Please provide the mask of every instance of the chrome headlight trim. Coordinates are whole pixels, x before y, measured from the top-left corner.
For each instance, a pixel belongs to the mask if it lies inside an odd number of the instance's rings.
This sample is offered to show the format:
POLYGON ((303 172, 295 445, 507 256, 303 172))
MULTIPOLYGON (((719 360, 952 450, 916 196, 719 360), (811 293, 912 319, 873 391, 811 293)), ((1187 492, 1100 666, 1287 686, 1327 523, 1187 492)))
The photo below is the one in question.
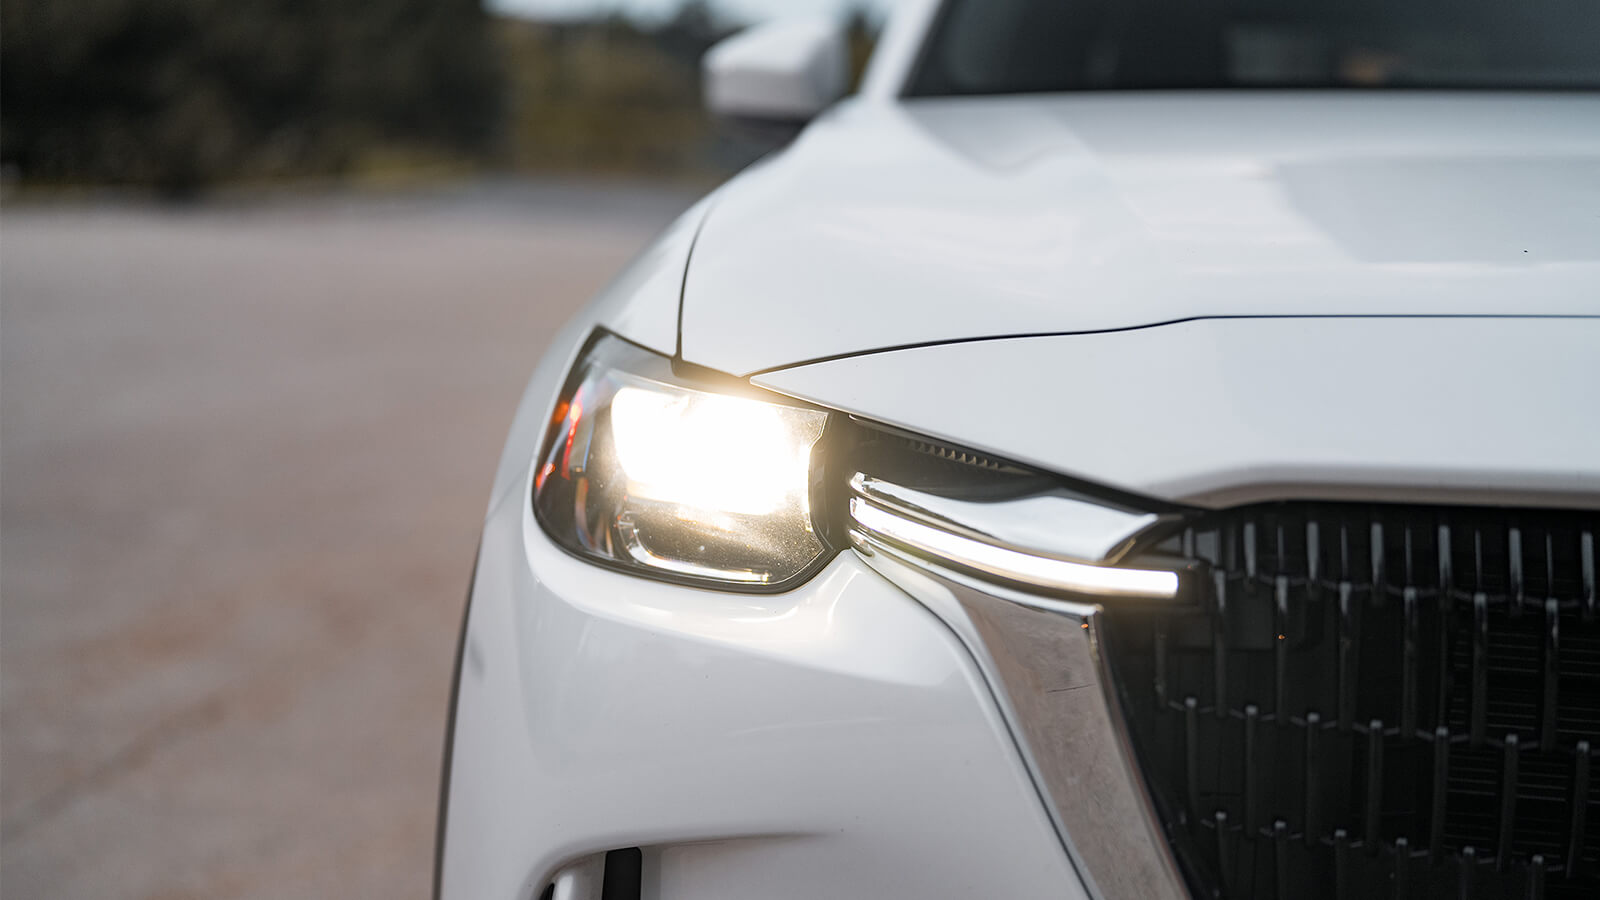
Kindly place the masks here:
POLYGON ((942 528, 964 532, 978 539, 1003 546, 1030 549, 1042 555, 1093 565, 1114 564, 1137 539, 1164 520, 1158 513, 1123 509, 1054 491, 999 501, 974 501, 945 497, 857 472, 850 480, 851 492, 875 504, 942 528))
POLYGON ((859 539, 886 544, 945 566, 1007 583, 1050 591, 1093 596, 1172 600, 1179 595, 1179 575, 1173 571, 1124 568, 1074 560, 1047 552, 1052 548, 1009 546, 981 536, 1003 531, 1008 515, 1026 519, 1041 533, 1047 521, 1040 507, 1048 505, 1064 534, 1091 535, 1061 549, 1068 551, 1086 546, 1108 548, 1099 557, 1129 543, 1160 520, 1155 514, 1132 515, 1065 498, 1037 496, 983 503, 949 500, 857 473, 849 481, 853 494, 847 506, 851 532, 859 539), (1074 533, 1074 514, 1091 510, 1090 528, 1096 518, 1105 529, 1097 536, 1083 528, 1082 517, 1074 533))

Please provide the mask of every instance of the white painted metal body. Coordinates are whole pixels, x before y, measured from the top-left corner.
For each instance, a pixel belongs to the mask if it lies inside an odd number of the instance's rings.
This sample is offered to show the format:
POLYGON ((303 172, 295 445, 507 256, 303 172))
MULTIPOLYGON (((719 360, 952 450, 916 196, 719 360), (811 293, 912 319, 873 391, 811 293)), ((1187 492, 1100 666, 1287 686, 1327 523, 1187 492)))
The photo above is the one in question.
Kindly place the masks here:
POLYGON ((496 476, 465 638, 441 871, 445 900, 532 900, 551 881, 592 894, 594 854, 642 846, 647 898, 1086 897, 984 669, 946 610, 914 598, 848 550, 797 590, 764 598, 686 588, 598 568, 557 549, 530 514, 532 467, 565 374, 594 328, 809 401, 1101 484, 1172 501, 1218 506, 1285 496, 1595 505, 1600 485, 1600 99, 1592 95, 1132 95, 919 101, 897 100, 935 3, 915 0, 891 23, 861 96, 828 112, 792 146, 726 185, 688 213, 561 334, 530 382, 496 476))
POLYGON ((1600 315, 1600 120, 1600 96, 1593 94, 1130 93, 852 102, 829 111, 790 148, 724 187, 700 235, 685 285, 682 345, 687 360, 739 374, 896 346, 1003 336, 1124 329, 1198 317, 1316 315, 1600 315))
POLYGON ((757 384, 867 417, 1086 480, 1168 500, 1217 507, 1275 499, 1351 499, 1596 507, 1600 494, 1600 318, 1331 318, 1210 319, 1108 333, 965 342, 852 357, 760 375, 757 384))

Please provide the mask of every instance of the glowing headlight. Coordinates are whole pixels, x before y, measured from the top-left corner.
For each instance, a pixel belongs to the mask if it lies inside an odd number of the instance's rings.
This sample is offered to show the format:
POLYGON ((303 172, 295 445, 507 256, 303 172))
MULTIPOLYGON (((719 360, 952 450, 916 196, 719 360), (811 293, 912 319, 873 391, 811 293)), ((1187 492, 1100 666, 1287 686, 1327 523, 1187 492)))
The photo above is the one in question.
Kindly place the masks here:
POLYGON ((565 388, 536 477, 534 502, 538 518, 552 538, 573 551, 604 562, 667 577, 751 588, 779 585, 805 572, 825 551, 811 518, 811 455, 828 419, 825 412, 791 405, 738 384, 723 390, 689 385, 673 374, 668 360, 614 338, 601 337, 589 346, 565 388))

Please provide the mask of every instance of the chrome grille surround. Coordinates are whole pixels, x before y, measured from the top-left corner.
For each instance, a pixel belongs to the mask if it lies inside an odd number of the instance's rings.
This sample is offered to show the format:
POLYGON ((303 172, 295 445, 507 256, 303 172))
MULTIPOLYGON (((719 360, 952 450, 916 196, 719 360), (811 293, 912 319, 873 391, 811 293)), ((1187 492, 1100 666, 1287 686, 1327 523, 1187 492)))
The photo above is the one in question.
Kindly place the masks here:
MULTIPOLYGON (((1099 898, 1144 898, 1176 900, 1189 896, 1137 770, 1101 648, 1101 608, 1083 595, 1049 588, 1047 584, 988 565, 962 565, 931 552, 930 548, 881 526, 883 514, 969 544, 955 557, 971 559, 974 545, 984 548, 982 521, 953 522, 928 509, 938 504, 906 505, 916 494, 880 483, 876 495, 859 475, 853 482, 850 540, 870 565, 942 618, 976 657, 1068 853, 1092 896, 1099 898)), ((1069 578, 1093 564, 1034 556, 1034 548, 1001 548, 1012 554, 1071 566, 1069 578)), ((988 504, 991 513, 1003 515, 1006 503, 988 504)))

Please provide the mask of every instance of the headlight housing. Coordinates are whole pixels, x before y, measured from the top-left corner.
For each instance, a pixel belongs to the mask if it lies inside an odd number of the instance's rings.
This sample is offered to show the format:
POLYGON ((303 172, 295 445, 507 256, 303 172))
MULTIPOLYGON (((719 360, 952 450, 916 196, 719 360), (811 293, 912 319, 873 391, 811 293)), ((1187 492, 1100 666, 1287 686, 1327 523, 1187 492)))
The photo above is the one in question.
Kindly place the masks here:
POLYGON ((828 423, 828 414, 730 379, 720 383, 675 374, 670 360, 603 333, 589 342, 562 393, 535 477, 534 508, 541 525, 562 547, 596 562, 663 579, 745 590, 778 590, 797 582, 823 561, 828 548, 813 522, 812 457, 828 423))
POLYGON ((582 351, 555 408, 534 479, 533 504, 536 518, 550 537, 568 551, 599 564, 662 580, 748 592, 786 591, 814 573, 838 548, 879 546, 992 580, 1050 594, 1170 598, 1179 595, 1178 566, 1152 570, 1122 568, 1118 562, 1136 544, 1146 546, 1175 528, 1179 509, 1125 496, 810 406, 722 374, 687 366, 600 331, 582 351))

